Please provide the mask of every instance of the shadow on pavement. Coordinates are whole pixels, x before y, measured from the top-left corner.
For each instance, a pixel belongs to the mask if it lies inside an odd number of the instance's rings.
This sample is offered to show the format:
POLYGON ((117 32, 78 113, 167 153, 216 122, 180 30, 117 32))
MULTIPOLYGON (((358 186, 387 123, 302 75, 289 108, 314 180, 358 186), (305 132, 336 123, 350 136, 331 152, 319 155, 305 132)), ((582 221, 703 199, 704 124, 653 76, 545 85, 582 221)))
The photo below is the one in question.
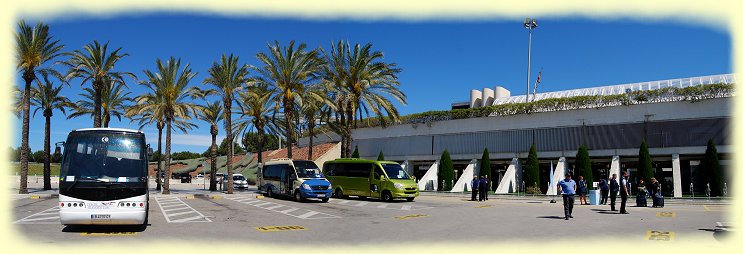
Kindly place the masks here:
POLYGON ((68 225, 63 228, 62 232, 71 233, 111 233, 134 232, 141 232, 145 231, 146 227, 152 224, 148 224, 147 226, 139 225, 68 225))
POLYGON ((729 240, 729 231, 717 229, 697 229, 701 231, 713 232, 713 233, 712 237, 721 242, 729 240))
POLYGON ((540 216, 535 218, 550 219, 564 219, 564 217, 556 216, 540 216))

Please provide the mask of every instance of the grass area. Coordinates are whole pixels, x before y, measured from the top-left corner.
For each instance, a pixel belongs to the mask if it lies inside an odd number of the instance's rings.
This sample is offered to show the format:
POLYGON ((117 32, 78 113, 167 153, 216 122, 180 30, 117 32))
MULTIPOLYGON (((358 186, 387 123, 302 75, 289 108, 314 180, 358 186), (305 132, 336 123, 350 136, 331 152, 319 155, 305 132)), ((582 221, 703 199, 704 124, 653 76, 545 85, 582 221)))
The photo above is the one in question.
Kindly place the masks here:
MULTIPOLYGON (((29 170, 28 175, 29 175, 33 176, 34 174, 39 175, 43 175, 43 163, 29 163, 29 170)), ((50 171, 51 169, 51 175, 57 175, 58 177, 60 170, 60 164, 56 163, 53 163, 49 166, 51 166, 50 171)), ((20 164, 16 163, 12 163, 11 166, 11 174, 15 175, 16 173, 20 174, 20 164)))

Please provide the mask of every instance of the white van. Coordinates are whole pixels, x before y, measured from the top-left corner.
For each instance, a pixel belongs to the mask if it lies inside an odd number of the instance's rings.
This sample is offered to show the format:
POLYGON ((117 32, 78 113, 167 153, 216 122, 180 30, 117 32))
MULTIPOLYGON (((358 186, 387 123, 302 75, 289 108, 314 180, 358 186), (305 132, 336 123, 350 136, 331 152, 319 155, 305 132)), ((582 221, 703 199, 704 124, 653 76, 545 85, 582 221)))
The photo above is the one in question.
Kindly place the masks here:
POLYGON ((258 185, 259 191, 265 192, 266 196, 281 195, 292 197, 297 201, 303 201, 309 198, 320 198, 324 203, 328 201, 332 194, 332 187, 330 183, 322 174, 319 168, 313 161, 307 160, 276 159, 265 163, 260 167, 258 174, 258 185))

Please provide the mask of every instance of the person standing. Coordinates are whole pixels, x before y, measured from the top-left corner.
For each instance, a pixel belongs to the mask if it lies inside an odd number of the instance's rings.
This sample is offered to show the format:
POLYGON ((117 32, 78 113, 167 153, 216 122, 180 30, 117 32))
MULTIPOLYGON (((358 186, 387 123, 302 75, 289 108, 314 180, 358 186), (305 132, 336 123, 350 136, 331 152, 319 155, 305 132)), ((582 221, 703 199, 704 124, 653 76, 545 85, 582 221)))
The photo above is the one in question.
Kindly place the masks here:
POLYGON ((477 195, 477 194, 479 191, 479 186, 478 188, 479 182, 477 176, 473 176, 473 180, 471 182, 471 188, 472 194, 471 201, 476 201, 477 195))
POLYGON ((573 208, 574 204, 574 198, 576 187, 576 182, 571 179, 571 174, 566 172, 564 179, 558 182, 557 189, 558 193, 561 193, 563 198, 563 203, 565 216, 565 220, 569 220, 569 218, 573 218, 572 213, 573 208))
POLYGON ((577 193, 579 196, 579 200, 581 203, 581 205, 588 205, 588 203, 585 196, 587 191, 585 179, 584 181, 583 176, 579 176, 579 179, 577 183, 577 193))
POLYGON ((608 196, 609 190, 609 186, 607 183, 606 179, 602 179, 601 178, 599 186, 600 184, 601 199, 599 203, 602 205, 606 205, 607 203, 608 196))
POLYGON ((617 195, 619 191, 619 185, 617 181, 617 175, 613 173, 610 182, 610 195, 611 203, 610 201, 611 211, 616 211, 615 206, 617 195))
POLYGON ((490 183, 491 183, 488 177, 488 175, 485 175, 484 177, 486 181, 485 192, 484 191, 485 199, 486 200, 488 200, 488 193, 490 189, 490 183))
POLYGON ((626 210, 626 204, 629 194, 629 189, 628 172, 625 171, 621 180, 620 187, 621 204, 620 209, 620 214, 629 214, 626 210))
POLYGON ((480 178, 479 183, 479 192, 480 198, 479 196, 479 201, 484 201, 485 199, 485 194, 487 190, 488 182, 487 184, 487 180, 484 176, 480 178))

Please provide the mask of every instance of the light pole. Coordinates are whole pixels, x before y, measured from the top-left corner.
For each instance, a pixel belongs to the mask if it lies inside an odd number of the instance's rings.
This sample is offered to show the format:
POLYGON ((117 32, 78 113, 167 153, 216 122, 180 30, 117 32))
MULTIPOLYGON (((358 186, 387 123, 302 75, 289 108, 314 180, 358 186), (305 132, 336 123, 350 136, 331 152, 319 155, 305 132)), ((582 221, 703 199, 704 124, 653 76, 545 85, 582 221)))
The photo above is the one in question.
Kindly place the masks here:
POLYGON ((529 102, 530 74, 530 66, 531 44, 531 31, 537 27, 537 21, 536 19, 526 18, 524 22, 524 27, 529 30, 529 34, 528 53, 527 74, 526 91, 526 98, 525 102, 529 102))

